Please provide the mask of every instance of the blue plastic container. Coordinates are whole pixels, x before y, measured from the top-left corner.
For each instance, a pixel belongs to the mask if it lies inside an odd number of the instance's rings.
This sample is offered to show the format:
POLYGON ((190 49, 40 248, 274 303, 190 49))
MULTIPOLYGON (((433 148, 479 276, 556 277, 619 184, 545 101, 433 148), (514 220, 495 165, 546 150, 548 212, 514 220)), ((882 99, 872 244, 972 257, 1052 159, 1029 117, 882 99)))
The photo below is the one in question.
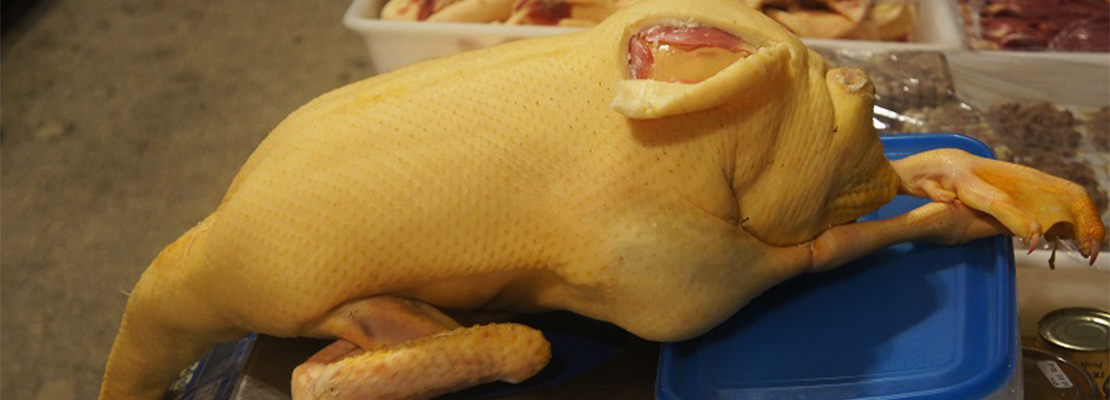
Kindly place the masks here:
MULTIPOLYGON (((656 391, 660 400, 726 399, 980 399, 995 393, 1009 380, 1016 364, 1016 305, 1011 241, 997 236, 954 247, 917 243, 899 244, 830 272, 801 276, 769 290, 713 331, 689 341, 663 345, 656 391)), ((989 148, 974 139, 952 134, 893 135, 882 138, 888 158, 896 159, 935 148, 958 148, 983 157, 994 157, 989 148)), ((927 200, 898 196, 895 201, 863 219, 886 219, 925 204, 927 200)))

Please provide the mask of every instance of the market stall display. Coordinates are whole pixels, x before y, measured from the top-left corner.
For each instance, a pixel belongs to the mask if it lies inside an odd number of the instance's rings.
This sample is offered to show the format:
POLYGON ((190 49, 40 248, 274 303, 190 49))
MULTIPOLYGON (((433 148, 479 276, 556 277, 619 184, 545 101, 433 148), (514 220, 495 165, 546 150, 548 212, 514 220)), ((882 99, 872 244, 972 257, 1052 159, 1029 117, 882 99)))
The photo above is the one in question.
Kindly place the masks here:
MULTIPOLYGON (((854 67, 864 71, 875 87, 873 124, 878 132, 894 135, 882 139, 891 160, 907 156, 906 143, 915 143, 914 151, 923 139, 955 140, 985 156, 992 151, 1000 159, 1033 167, 1082 185, 1100 211, 1102 220, 1107 222, 1107 183, 1110 170, 1109 138, 1110 112, 1107 107, 1080 107, 1044 101, 1004 100, 985 105, 967 102, 951 74, 945 54, 926 51, 903 51, 853 50, 821 48, 820 52, 831 68, 854 67), (983 142, 986 146, 954 135, 897 135, 909 133, 934 133, 938 132, 960 133, 983 142)), ((762 57, 773 58, 761 41, 746 42, 726 31, 697 24, 678 26, 667 25, 648 27, 631 35, 627 55, 629 79, 617 87, 618 96, 610 104, 613 109, 638 123, 647 120, 680 116, 689 111, 704 111, 709 107, 695 101, 692 106, 673 99, 687 99, 695 97, 675 93, 714 79, 726 69, 744 59, 762 57), (687 69, 693 59, 715 61, 708 67, 687 69), (645 101, 636 96, 643 93, 664 94, 658 101, 645 101)), ((635 1, 615 2, 600 0, 497 0, 427 1, 394 0, 381 8, 382 20, 411 22, 426 26, 436 22, 483 22, 483 26, 524 25, 558 26, 572 28, 591 26, 605 20, 609 14, 635 1)), ((806 37, 902 41, 912 39, 913 4, 860 1, 748 1, 747 5, 758 9, 791 31, 806 37), (891 25, 880 25, 875 21, 888 21, 891 25)), ((969 389, 965 382, 954 382, 951 387, 962 396, 1015 391, 1014 386, 997 385, 1020 385, 1020 375, 1013 375, 1012 332, 1014 316, 1010 315, 994 321, 998 323, 990 334, 996 342, 976 351, 960 353, 974 358, 993 351, 1004 356, 990 358, 994 362, 984 367, 981 363, 963 368, 969 378, 982 384, 984 379, 977 375, 989 367, 990 375, 985 384, 969 389)), ((975 256, 998 275, 976 282, 992 284, 974 293, 988 292, 999 297, 991 306, 971 305, 986 318, 997 317, 999 307, 1011 312, 1012 282, 1006 281, 1011 265, 1007 257, 1013 250, 1009 241, 994 237, 989 244, 991 251, 975 256)), ((900 248, 888 248, 878 255, 875 264, 856 266, 843 274, 846 281, 873 288, 887 283, 861 280, 859 271, 893 260, 912 263, 924 277, 939 273, 936 247, 913 241, 900 248)), ((892 393, 931 393, 940 387, 931 374, 901 387, 890 385, 884 371, 876 386, 865 385, 859 374, 850 375, 850 380, 868 394, 882 389, 892 393)), ((1074 46, 1077 37, 1090 37, 1081 33, 1098 23, 1085 20, 1077 25, 1059 30, 1041 47, 1049 49, 1089 49, 1074 46)), ((943 270, 954 281, 966 278, 967 247, 948 253, 943 270)), ((914 333, 909 329, 898 328, 900 332, 917 335, 901 344, 909 347, 903 362, 920 365, 922 350, 914 346, 928 345, 932 331, 914 333)), ((923 200, 905 203, 905 197, 898 197, 899 212, 882 211, 862 217, 861 221, 895 219, 900 213, 927 202, 923 200)), ((1012 23, 1006 13, 1015 13, 1015 4, 990 8, 986 23, 1000 26, 1012 23)), ((318 390, 318 386, 332 383, 316 379, 322 373, 301 371, 297 378, 303 394, 318 390)), ((861 74, 849 68, 828 74, 828 80, 850 86, 860 83, 861 74)), ((996 42, 1019 47, 1027 31, 1000 36, 996 42)), ((568 106, 552 98, 536 103, 537 107, 546 110, 565 110, 568 106)), ((434 353, 455 349, 460 339, 466 348, 476 348, 467 336, 435 349, 434 353)), ((844 126, 859 127, 858 120, 838 125, 830 129, 835 136, 846 136, 844 126)), ((906 279, 906 268, 877 268, 899 279, 906 279)), ((708 346, 692 350, 705 352, 715 344, 728 343, 719 336, 707 336, 708 346)), ((750 232, 759 232, 758 221, 744 217, 740 222, 750 232)), ((310 360, 308 369, 334 371, 331 365, 310 360)), ((861 348, 869 349, 884 336, 860 339, 861 348)), ((888 298, 903 292, 910 285, 892 284, 888 298)), ((752 350, 710 351, 714 357, 740 352, 753 355, 752 350)), ((982 333, 968 334, 941 331, 940 336, 981 337, 982 333)), ((859 303, 847 307, 858 311, 874 300, 865 296, 859 303)), ((779 299, 787 304, 805 296, 804 292, 798 296, 792 293, 779 299)), ((884 315, 896 314, 905 305, 892 303, 884 315)), ((809 310, 786 319, 797 323, 803 316, 819 314, 809 310)), ((909 326, 928 326, 920 323, 927 313, 917 318, 907 318, 909 326)), ((823 284, 814 279, 800 283, 807 290, 823 284)), ((819 378, 829 378, 823 364, 815 362, 819 378)), ((819 331, 815 338, 806 338, 806 343, 817 346, 824 331, 819 331)), ((734 335, 727 323, 716 335, 734 335)), ((964 319, 972 315, 961 309, 951 314, 964 319)), ((827 386, 815 385, 813 393, 827 393, 827 386)), ((774 301, 775 288, 759 301, 774 301)), ((937 326, 974 326, 943 321, 937 326)), ((780 357, 782 350, 767 351, 768 357, 780 357)), ((956 299, 965 285, 947 294, 956 299)), ((745 346, 766 341, 740 340, 745 346)), ((462 57, 456 67, 475 60, 462 57)), ((373 98, 375 102, 388 100, 389 94, 373 98)), ((815 303, 819 308, 835 302, 821 301, 815 303)), ((769 329, 772 338, 784 329, 769 329)), ((462 96, 475 104, 485 100, 462 96)), ((612 319, 617 323, 628 323, 626 317, 612 319)), ((942 361, 938 370, 952 371, 942 361)), ((981 272, 982 266, 976 264, 970 271, 981 272)), ((722 363, 736 364, 727 355, 722 363)), ((776 382, 784 382, 779 376, 769 375, 776 382)), ((850 291, 854 294, 868 293, 863 289, 850 291)), ((506 336, 519 335, 517 331, 507 331, 506 336)), ((1079 246, 1098 246, 1092 241, 1079 246)), ((865 109, 871 109, 870 94, 865 109)), ((849 326, 846 331, 855 332, 856 326, 849 326)), ((836 299, 842 300, 850 296, 836 295, 836 299)), ((831 96, 843 101, 838 92, 831 96)), ((696 366, 683 365, 692 372, 696 366)), ((751 326, 745 325, 745 331, 752 332, 751 326)), ((360 354, 372 355, 377 349, 360 354)), ((1110 248, 1105 240, 1100 247, 1110 248)), ((429 63, 433 68, 444 64, 429 63)), ((535 343, 529 336, 524 342, 535 343)), ((941 147, 958 147, 948 143, 941 147)), ((804 384, 786 389, 796 390, 804 384)), ((755 394, 765 388, 752 389, 755 394)), ((737 78, 733 83, 747 82, 737 78)), ((584 96, 585 88, 576 95, 584 96)), ((701 390, 702 386, 685 389, 701 390)), ((848 387, 841 382, 838 389, 848 387)), ((852 355, 838 356, 844 360, 852 355)), ((690 345, 703 346, 694 341, 690 345)))
POLYGON ((293 372, 292 392, 296 398, 326 398, 339 391, 358 399, 394 393, 418 399, 489 381, 521 382, 540 372, 551 358, 550 344, 538 330, 519 324, 463 325, 445 311, 568 311, 611 323, 648 341, 680 341, 703 335, 770 288, 799 275, 831 269, 899 243, 962 244, 1007 233, 1032 241, 1057 235, 1075 240, 1093 263, 1106 232, 1085 192, 1058 178, 949 146, 900 156, 885 154, 871 121, 875 90, 865 73, 855 68, 826 69, 826 61, 776 22, 729 0, 637 2, 584 33, 540 38, 457 55, 364 80, 320 95, 281 122, 243 166, 217 210, 159 254, 132 292, 106 370, 101 397, 157 398, 178 371, 217 342, 253 331, 272 335, 337 338, 293 372), (899 192, 922 199, 911 212, 880 219, 861 218, 893 200, 899 192), (714 63, 695 57, 710 48, 714 63))

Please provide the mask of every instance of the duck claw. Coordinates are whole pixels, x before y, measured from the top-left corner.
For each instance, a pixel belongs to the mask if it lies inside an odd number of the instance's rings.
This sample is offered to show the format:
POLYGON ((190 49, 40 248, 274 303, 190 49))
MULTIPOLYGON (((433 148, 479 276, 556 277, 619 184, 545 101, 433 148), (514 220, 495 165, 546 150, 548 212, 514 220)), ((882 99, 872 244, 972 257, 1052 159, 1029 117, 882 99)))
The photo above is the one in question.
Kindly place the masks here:
POLYGON ((1028 250, 1027 254, 1032 254, 1038 247, 1040 243, 1042 236, 1040 233, 1032 233, 1025 241, 1028 245, 1028 250))
POLYGON ((1097 257, 1098 249, 1105 237, 1105 228, 1097 210, 1083 186, 1023 166, 974 156, 963 151, 951 149, 940 149, 918 154, 892 163, 902 180, 902 193, 943 201, 948 199, 943 192, 954 193, 957 201, 991 216, 1005 228, 998 231, 1022 237, 1029 246, 1028 252, 1032 253, 1047 239, 1076 240, 1084 257, 1090 257, 1092 265, 1097 257))

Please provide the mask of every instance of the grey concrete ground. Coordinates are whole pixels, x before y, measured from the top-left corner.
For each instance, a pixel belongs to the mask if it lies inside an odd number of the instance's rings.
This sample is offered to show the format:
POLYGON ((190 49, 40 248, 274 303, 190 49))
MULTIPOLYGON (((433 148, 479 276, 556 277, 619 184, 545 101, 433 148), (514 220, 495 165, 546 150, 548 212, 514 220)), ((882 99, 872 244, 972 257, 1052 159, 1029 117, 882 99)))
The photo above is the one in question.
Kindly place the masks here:
POLYGON ((0 149, 2 245, 0 352, 0 396, 6 399, 60 400, 93 398, 130 289, 148 262, 165 245, 213 210, 237 169, 266 133, 297 106, 328 90, 370 74, 362 38, 340 25, 348 1, 91 1, 59 0, 46 2, 13 33, 4 35, 0 78, 2 114, 0 149))

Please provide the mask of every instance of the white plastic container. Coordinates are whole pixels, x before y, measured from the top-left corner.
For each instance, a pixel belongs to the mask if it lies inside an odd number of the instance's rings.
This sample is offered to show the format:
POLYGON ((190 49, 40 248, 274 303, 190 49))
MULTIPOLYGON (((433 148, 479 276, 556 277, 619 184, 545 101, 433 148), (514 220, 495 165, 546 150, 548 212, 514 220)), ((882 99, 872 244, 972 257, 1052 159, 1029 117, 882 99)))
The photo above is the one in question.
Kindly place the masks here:
MULTIPOLYGON (((396 21, 384 21, 379 19, 379 13, 386 0, 354 0, 343 17, 344 24, 349 28, 363 35, 369 49, 372 64, 376 73, 384 73, 415 62, 465 51, 483 48, 514 40, 578 31, 583 28, 573 28, 538 26, 518 26, 468 23, 439 23, 396 21)), ((915 35, 918 41, 913 43, 843 40, 826 40, 808 39, 804 41, 809 45, 830 48, 846 48, 876 50, 958 50, 963 48, 963 39, 956 11, 948 1, 927 0, 918 2, 917 25, 915 35)))
POLYGON ((934 0, 922 0, 916 2, 917 16, 914 36, 915 42, 894 42, 851 40, 803 39, 806 45, 834 49, 852 49, 876 51, 950 51, 961 50, 965 48, 959 17, 956 9, 950 1, 934 0))
POLYGON ((479 49, 514 40, 572 32, 581 29, 573 28, 530 26, 518 26, 466 23, 438 23, 379 20, 379 13, 386 0, 354 0, 343 17, 344 24, 349 28, 363 35, 369 48, 372 65, 377 73, 385 73, 412 63, 470 50, 479 49))

